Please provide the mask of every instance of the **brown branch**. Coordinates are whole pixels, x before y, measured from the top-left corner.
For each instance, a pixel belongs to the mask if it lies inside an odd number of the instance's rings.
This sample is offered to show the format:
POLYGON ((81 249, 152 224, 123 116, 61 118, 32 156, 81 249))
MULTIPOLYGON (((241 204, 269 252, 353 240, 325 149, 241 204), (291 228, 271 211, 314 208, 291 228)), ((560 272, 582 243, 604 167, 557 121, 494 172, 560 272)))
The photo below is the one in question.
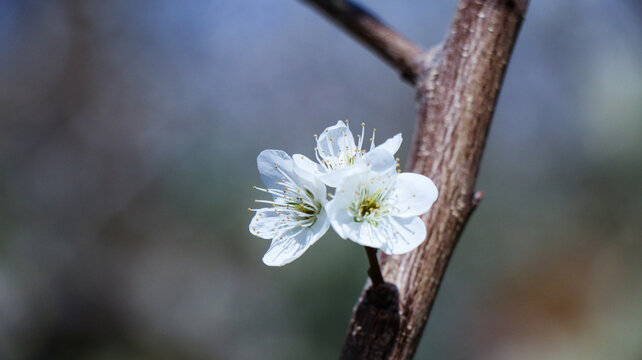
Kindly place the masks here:
POLYGON ((403 256, 382 256, 383 275, 398 288, 400 322, 380 321, 382 309, 392 310, 396 304, 380 304, 372 308, 374 286, 365 289, 356 306, 342 353, 342 359, 365 358, 360 354, 369 354, 367 359, 409 359, 413 357, 428 318, 448 262, 465 224, 483 196, 481 192, 474 193, 474 187, 490 123, 507 65, 528 4, 528 0, 459 0, 456 13, 444 44, 422 53, 413 45, 355 6, 343 1, 305 0, 314 4, 371 47, 416 85, 419 110, 416 130, 408 167, 410 171, 423 174, 433 179, 439 190, 439 198, 432 208, 423 218, 427 228, 427 239, 419 248, 403 256), (382 343, 374 340, 379 334, 394 334, 394 341, 385 341, 392 349, 381 350, 382 343), (417 67, 416 58, 423 59, 417 67))
POLYGON ((440 52, 418 78, 417 86, 419 109, 417 126, 409 163, 410 171, 421 173, 433 179, 440 192, 439 198, 429 213, 423 217, 428 231, 427 239, 418 249, 402 256, 382 257, 384 277, 398 286, 400 297, 401 325, 391 359, 410 359, 414 355, 451 255, 464 226, 481 197, 481 193, 473 194, 475 182, 492 115, 508 62, 528 4, 528 0, 460 0, 446 40, 440 52))
POLYGON ((365 44, 385 61, 398 70, 403 78, 413 84, 418 73, 421 56, 423 52, 421 48, 397 33, 372 15, 364 9, 348 0, 302 0, 316 7, 350 34, 365 44))

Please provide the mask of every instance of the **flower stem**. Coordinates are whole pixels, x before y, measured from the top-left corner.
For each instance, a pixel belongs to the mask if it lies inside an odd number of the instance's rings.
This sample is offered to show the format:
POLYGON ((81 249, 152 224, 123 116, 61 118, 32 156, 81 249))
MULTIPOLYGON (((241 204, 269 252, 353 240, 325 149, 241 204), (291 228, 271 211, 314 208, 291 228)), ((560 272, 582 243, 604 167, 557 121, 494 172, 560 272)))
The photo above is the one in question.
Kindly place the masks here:
POLYGON ((368 258, 370 266, 368 270, 368 274, 372 282, 373 287, 377 287, 379 285, 384 284, 384 280, 382 275, 376 254, 378 249, 374 248, 365 246, 365 248, 368 258))

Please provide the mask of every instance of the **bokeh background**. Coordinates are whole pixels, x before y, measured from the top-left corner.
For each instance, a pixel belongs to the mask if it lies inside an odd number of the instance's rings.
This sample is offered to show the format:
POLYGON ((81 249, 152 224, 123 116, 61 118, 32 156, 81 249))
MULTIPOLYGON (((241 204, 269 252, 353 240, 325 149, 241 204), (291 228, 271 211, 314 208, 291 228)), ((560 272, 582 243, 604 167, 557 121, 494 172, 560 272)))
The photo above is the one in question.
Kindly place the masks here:
MULTIPOLYGON (((255 194, 250 186, 260 184, 255 162, 256 154, 269 147, 312 156, 313 134, 343 118, 375 128, 381 140, 402 131, 406 140, 401 149, 402 164, 408 152, 415 119, 414 92, 391 69, 307 6, 297 1, 226 0, 178 1, 0 0, 0 359, 332 359, 338 356, 352 308, 366 279, 367 260, 361 248, 330 233, 296 262, 281 268, 269 268, 260 262, 269 242, 252 236, 246 231, 255 194)), ((486 196, 466 229, 451 262, 416 359, 642 359, 642 3, 636 0, 533 0, 507 72, 477 184, 486 196)), ((456 0, 362 0, 404 35, 428 47, 442 40, 454 12, 456 0)))

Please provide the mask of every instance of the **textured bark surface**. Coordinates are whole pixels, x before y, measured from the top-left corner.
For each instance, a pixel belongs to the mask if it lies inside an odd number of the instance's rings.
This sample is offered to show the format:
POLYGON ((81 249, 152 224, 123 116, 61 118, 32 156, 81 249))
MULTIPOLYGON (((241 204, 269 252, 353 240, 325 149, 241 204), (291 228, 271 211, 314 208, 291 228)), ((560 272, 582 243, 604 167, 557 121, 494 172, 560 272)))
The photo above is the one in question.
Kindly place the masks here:
POLYGON ((439 198, 433 207, 423 218, 428 230, 427 239, 419 248, 405 255, 384 257, 383 272, 385 280, 397 284, 400 293, 401 327, 391 359, 409 359, 413 356, 428 318, 447 264, 463 228, 481 196, 474 196, 474 186, 491 119, 508 61, 526 9, 527 1, 490 0, 484 1, 461 0, 444 46, 424 65, 424 72, 420 74, 417 86, 417 99, 419 107, 418 121, 408 167, 410 171, 424 174, 434 181, 440 192, 439 198))
POLYGON ((377 315, 362 310, 369 305, 369 288, 365 290, 356 306, 342 354, 349 350, 353 354, 369 354, 369 359, 411 359, 414 355, 452 252, 467 220, 481 198, 481 192, 474 193, 474 187, 490 123, 507 65, 528 4, 528 0, 460 0, 451 26, 443 44, 419 55, 419 62, 415 51, 400 51, 399 49, 417 49, 402 37, 387 29, 384 37, 376 36, 385 25, 377 21, 375 35, 370 34, 370 29, 350 20, 351 9, 358 9, 345 0, 307 0, 313 3, 386 60, 415 84, 417 91, 418 119, 407 171, 424 174, 432 179, 439 190, 439 198, 423 219, 427 228, 427 239, 421 246, 405 255, 381 257, 384 280, 397 286, 399 297, 399 326, 389 352, 372 351, 382 345, 374 335, 384 332, 379 325, 372 325, 377 315), (359 324, 358 341, 354 338, 355 326, 359 324))
POLYGON ((348 335, 340 356, 340 360, 360 360, 383 359, 388 358, 395 344, 399 330, 400 320, 400 315, 398 303, 399 297, 398 290, 394 284, 386 283, 376 286, 370 286, 363 294, 355 310, 354 315, 350 323, 348 335))

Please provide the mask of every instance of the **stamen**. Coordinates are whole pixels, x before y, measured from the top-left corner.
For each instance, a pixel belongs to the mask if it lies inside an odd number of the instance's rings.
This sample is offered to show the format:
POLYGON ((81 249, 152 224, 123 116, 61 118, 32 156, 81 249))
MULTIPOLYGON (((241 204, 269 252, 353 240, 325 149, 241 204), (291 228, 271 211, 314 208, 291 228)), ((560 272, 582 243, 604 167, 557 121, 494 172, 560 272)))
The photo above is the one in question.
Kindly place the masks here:
POLYGON ((376 130, 376 128, 373 129, 372 138, 370 140, 371 144, 370 149, 371 150, 375 147, 374 142, 376 130))

